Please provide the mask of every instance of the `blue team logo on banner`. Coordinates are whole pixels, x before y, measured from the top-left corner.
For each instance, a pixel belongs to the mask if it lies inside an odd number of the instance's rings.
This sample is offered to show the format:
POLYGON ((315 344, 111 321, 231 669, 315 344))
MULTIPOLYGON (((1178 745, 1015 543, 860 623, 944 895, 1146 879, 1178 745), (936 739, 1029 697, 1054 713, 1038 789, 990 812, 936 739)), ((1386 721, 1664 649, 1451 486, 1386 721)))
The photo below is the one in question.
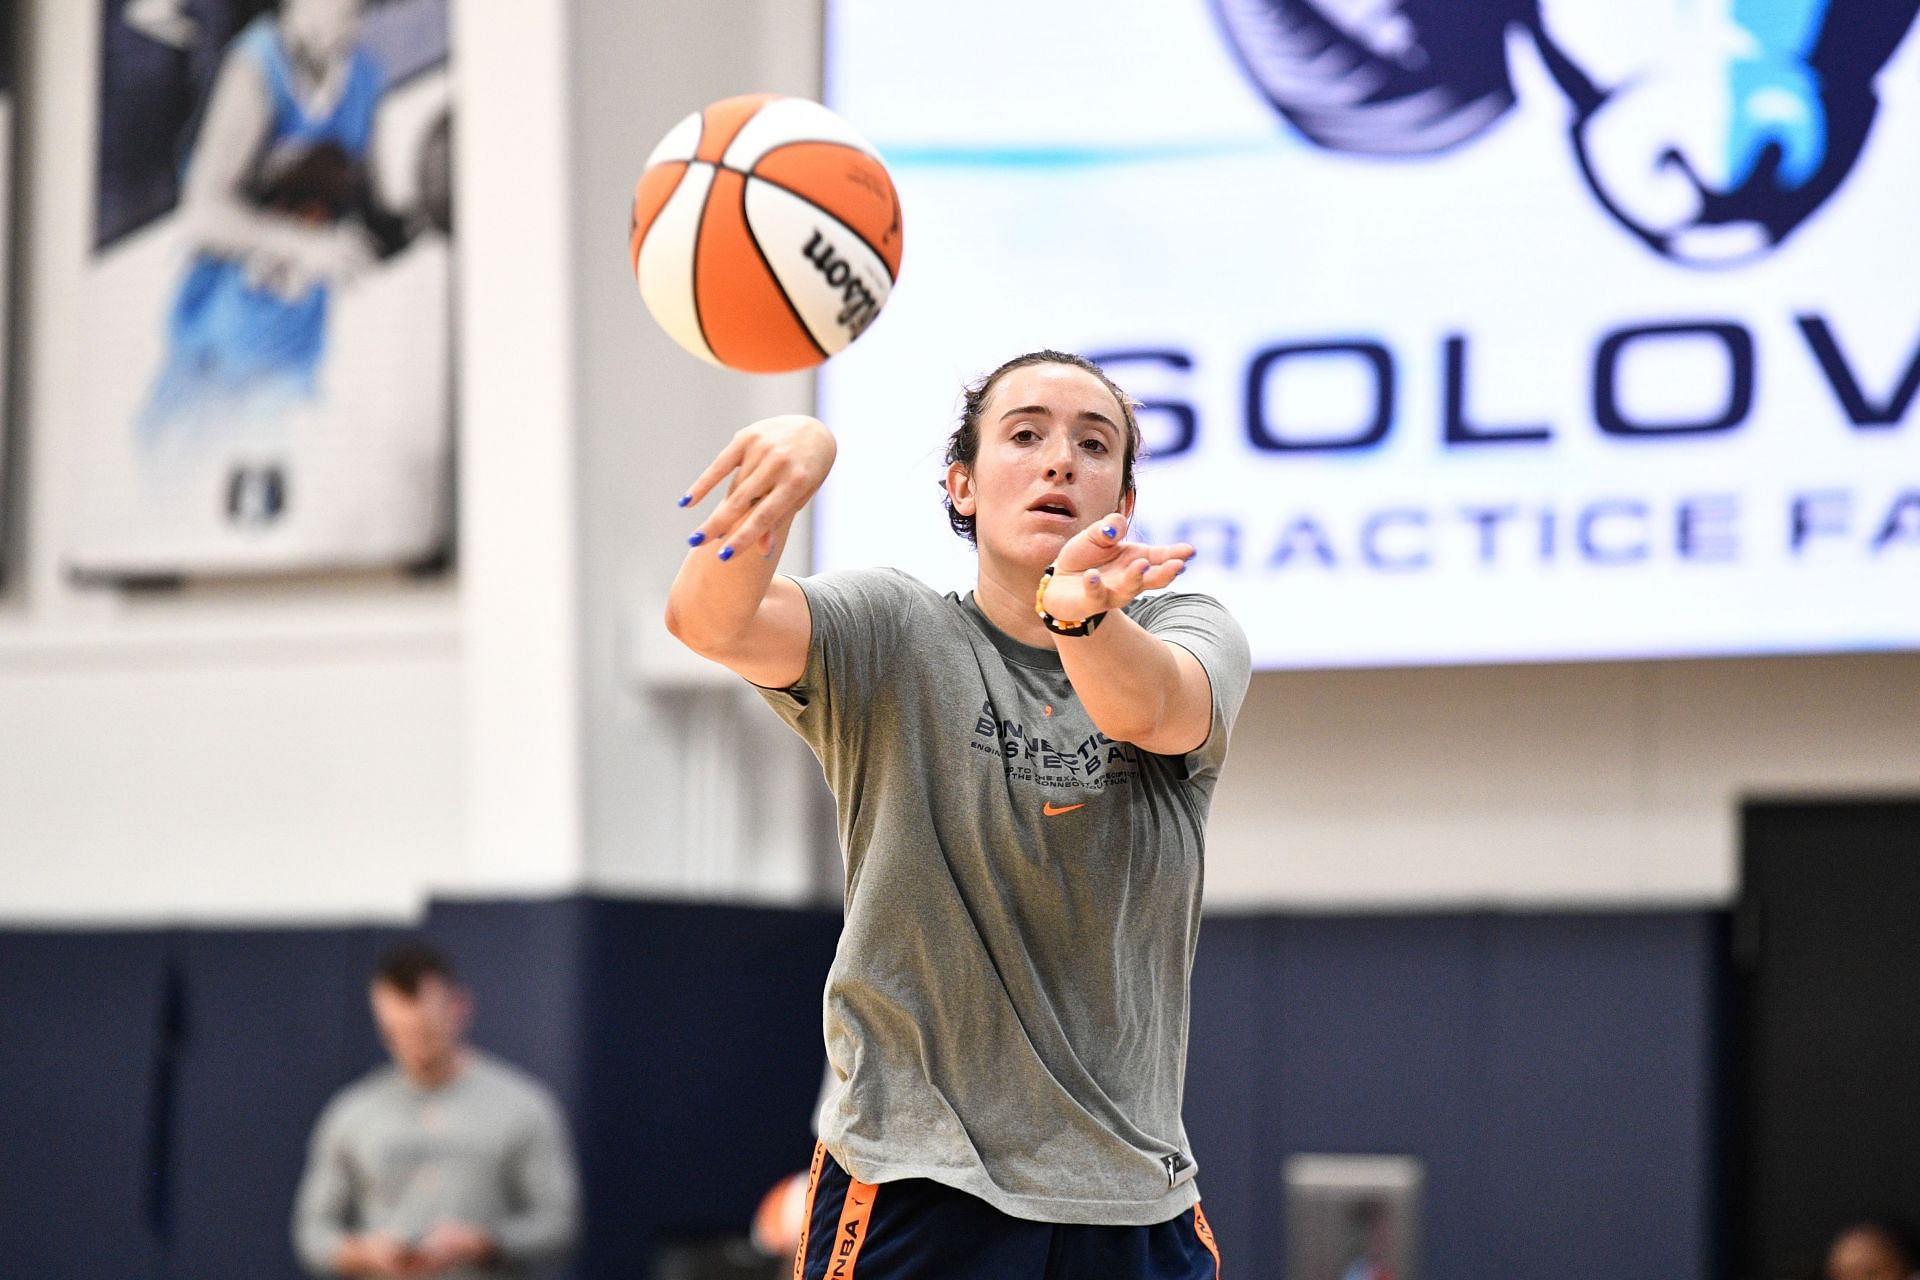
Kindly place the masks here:
POLYGON ((1212 0, 1247 73, 1281 114, 1312 143, 1334 152, 1385 157, 1432 155, 1474 140, 1515 104, 1507 60, 1509 35, 1530 39, 1574 109, 1571 138, 1592 192, 1614 217, 1665 257, 1691 266, 1718 266, 1767 253, 1816 212, 1850 174, 1877 112, 1874 78, 1912 24, 1920 0, 1837 5, 1828 0, 1656 0, 1628 5, 1561 0, 1212 0))

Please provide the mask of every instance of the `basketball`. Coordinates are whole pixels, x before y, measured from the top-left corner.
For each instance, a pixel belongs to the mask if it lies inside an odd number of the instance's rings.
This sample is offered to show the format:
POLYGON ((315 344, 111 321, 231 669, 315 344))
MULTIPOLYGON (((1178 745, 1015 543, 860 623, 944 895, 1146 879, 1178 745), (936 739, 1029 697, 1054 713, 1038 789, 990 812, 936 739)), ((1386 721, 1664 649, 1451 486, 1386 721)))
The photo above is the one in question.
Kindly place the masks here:
POLYGON ((783 1178, 765 1193, 758 1206, 751 1225, 750 1237, 756 1249, 769 1256, 793 1256, 805 1225, 809 1172, 802 1171, 783 1178))
POLYGON ((902 231, 897 193, 876 151, 834 112, 811 100, 759 94, 724 99, 686 117, 654 148, 636 185, 630 233, 630 257, 642 297, 655 320, 682 346, 703 360, 748 373, 784 372, 815 366, 842 350, 870 326, 886 302, 900 266, 902 231))

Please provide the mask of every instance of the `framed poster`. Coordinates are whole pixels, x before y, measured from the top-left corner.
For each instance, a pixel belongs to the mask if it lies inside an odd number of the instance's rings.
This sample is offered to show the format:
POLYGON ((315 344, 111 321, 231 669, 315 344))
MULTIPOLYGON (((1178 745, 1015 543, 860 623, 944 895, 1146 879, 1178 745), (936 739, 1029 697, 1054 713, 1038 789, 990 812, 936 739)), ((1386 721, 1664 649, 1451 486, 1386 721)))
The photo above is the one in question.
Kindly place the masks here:
POLYGON ((451 507, 451 122, 447 0, 103 0, 95 227, 85 292, 90 334, 78 508, 67 564, 84 577, 183 575, 409 565, 435 560, 448 543, 451 507))
POLYGON ((1911 210, 1920 204, 1920 0, 1854 6, 1793 0, 1714 5, 1537 0, 1058 0, 1045 6, 998 0, 928 10, 907 24, 885 0, 830 0, 827 97, 885 156, 899 188, 908 254, 884 316, 821 374, 821 412, 843 447, 815 511, 819 569, 872 563, 872 531, 887 530, 888 560, 943 589, 972 580, 971 559, 932 497, 961 384, 1023 351, 1054 346, 1093 355, 1144 407, 1137 526, 1151 540, 1199 547, 1181 588, 1219 596, 1245 626, 1262 669, 1920 649, 1920 254, 1911 250, 1911 210))

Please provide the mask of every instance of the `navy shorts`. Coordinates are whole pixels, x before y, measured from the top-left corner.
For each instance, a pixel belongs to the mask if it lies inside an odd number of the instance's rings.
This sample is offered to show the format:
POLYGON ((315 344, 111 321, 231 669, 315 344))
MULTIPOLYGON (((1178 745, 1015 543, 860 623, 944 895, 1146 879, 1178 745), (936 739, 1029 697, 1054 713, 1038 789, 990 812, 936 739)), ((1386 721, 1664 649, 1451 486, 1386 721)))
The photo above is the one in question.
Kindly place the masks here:
POLYGON ((814 1154, 807 1195, 806 1223, 794 1263, 794 1280, 1083 1280, 1219 1280, 1219 1254, 1200 1206, 1154 1226, 1099 1226, 1035 1222, 1006 1215, 976 1197, 926 1179, 908 1179, 876 1185, 854 1181, 820 1145, 814 1154))

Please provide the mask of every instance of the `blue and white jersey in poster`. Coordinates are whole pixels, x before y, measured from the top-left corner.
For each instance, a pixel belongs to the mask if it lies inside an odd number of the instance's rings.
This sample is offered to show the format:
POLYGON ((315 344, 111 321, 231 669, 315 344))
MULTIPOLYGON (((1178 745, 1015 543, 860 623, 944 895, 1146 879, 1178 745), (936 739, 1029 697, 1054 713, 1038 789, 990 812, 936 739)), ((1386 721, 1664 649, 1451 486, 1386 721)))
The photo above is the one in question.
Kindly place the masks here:
POLYGON ((833 0, 829 18, 828 97, 886 157, 900 190, 908 253, 886 314, 823 374, 821 411, 843 444, 815 518, 819 568, 871 563, 882 530, 889 561, 943 584, 971 580, 970 552, 947 531, 934 486, 961 383, 1027 348, 1063 346, 1096 356, 1145 406, 1138 526, 1154 541, 1192 540, 1200 554, 1181 585, 1220 596, 1246 626, 1263 668, 1920 648, 1920 259, 1912 231, 1920 197, 1920 1, 1844 6, 1821 0, 1174 0, 925 6, 910 23, 882 0, 833 0))
MULTIPOLYGON (((293 296, 270 281, 258 280, 245 260, 202 252, 193 257, 168 319, 169 353, 142 424, 150 430, 198 412, 270 414, 317 393, 317 372, 326 349, 329 287, 315 282, 293 296)), ((327 152, 337 158, 335 180, 343 190, 364 188, 364 165, 383 88, 383 74, 373 55, 363 47, 351 51, 341 91, 319 109, 310 108, 296 88, 293 65, 276 21, 264 15, 254 20, 235 40, 229 55, 255 67, 267 89, 272 119, 254 168, 289 168, 327 152)), ((345 209, 318 207, 285 213, 317 226, 340 221, 345 209)))

